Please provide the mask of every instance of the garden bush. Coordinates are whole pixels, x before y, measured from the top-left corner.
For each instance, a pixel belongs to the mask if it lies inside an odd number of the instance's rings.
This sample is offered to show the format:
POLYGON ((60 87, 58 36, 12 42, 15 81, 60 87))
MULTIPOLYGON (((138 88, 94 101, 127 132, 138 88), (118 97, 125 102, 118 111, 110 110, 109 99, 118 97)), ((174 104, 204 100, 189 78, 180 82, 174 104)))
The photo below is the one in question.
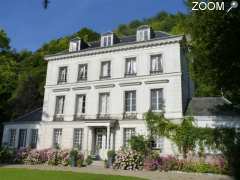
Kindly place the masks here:
POLYGON ((11 163, 13 161, 15 152, 13 152, 15 151, 8 148, 4 147, 0 149, 0 163, 11 163))
POLYGON ((142 154, 134 150, 124 150, 124 149, 117 152, 114 164, 113 168, 114 167, 115 169, 132 170, 137 170, 142 169, 143 165, 143 162, 144 158, 142 154))

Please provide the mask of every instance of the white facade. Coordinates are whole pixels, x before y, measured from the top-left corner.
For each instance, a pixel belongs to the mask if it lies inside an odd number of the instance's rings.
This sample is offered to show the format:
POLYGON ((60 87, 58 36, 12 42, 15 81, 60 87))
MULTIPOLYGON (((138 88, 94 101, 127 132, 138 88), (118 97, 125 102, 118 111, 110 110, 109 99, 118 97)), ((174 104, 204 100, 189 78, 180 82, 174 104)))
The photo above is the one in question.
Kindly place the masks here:
MULTIPOLYGON (((53 147, 55 140, 60 138, 59 144, 61 148, 73 148, 74 142, 74 129, 80 128, 82 133, 80 138, 81 150, 86 154, 92 154, 99 155, 101 159, 106 159, 106 152, 110 149, 117 150, 124 146, 124 141, 132 135, 132 128, 136 134, 148 134, 143 114, 153 107, 154 100, 156 108, 160 100, 163 101, 164 106, 158 110, 165 112, 165 117, 170 119, 177 120, 182 119, 187 102, 191 97, 190 83, 187 69, 187 65, 184 54, 184 40, 183 36, 169 36, 166 38, 155 38, 145 41, 122 44, 105 47, 93 48, 85 49, 75 52, 45 57, 48 63, 42 117, 42 121, 36 124, 18 123, 13 123, 5 124, 3 143, 9 142, 9 129, 17 129, 17 136, 19 129, 30 128, 38 128, 38 139, 37 148, 41 149, 53 147), (162 72, 155 73, 151 74, 151 58, 155 55, 160 55, 162 72), (130 65, 126 67, 126 59, 134 57, 135 63, 132 70, 137 72, 131 76, 126 75, 126 68, 130 68, 130 65), (79 65, 87 63, 86 76, 83 81, 78 81, 79 71, 79 65), (104 68, 101 64, 108 60, 110 69, 107 77, 102 78, 101 74, 104 68), (78 94, 86 96, 79 101, 82 106, 77 106, 76 98, 78 94), (150 94, 153 89, 161 89, 161 94, 157 96, 150 94), (67 67, 67 71, 60 75, 61 67, 67 67), (59 76, 67 80, 63 83, 59 83, 59 76), (126 94, 126 91, 134 91, 136 94, 126 94), (54 129, 61 129, 61 134, 59 130, 54 135, 54 129), (65 97, 60 100, 57 100, 59 96, 65 97), (100 93, 108 93, 101 97, 100 93), (76 111, 77 107, 81 109, 78 113, 76 111), (99 114, 101 110, 106 112, 102 114, 99 114), (131 112, 125 112, 129 108, 131 112)), ((167 139, 163 141, 162 153, 167 154, 174 153, 173 146, 167 139)), ((18 146, 18 138, 14 147, 18 146)), ((27 137, 30 138, 29 132, 27 137)), ((27 139, 26 146, 29 142, 27 139)))

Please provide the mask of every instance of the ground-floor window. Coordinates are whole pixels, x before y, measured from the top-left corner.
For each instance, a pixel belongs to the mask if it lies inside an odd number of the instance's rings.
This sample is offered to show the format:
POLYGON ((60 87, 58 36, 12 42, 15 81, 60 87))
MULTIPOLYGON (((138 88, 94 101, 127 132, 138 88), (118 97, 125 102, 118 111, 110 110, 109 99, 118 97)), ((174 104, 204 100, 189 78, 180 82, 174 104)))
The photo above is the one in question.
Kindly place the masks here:
POLYGON ((83 133, 83 129, 81 128, 76 128, 74 129, 73 140, 73 148, 75 148, 81 150, 82 149, 82 145, 83 133))
POLYGON ((60 148, 62 143, 62 129, 54 129, 53 132, 53 147, 56 148, 60 148))
POLYGON ((22 148, 26 147, 27 132, 27 129, 20 129, 19 131, 19 135, 18 148, 22 148))
POLYGON ((15 147, 16 141, 16 129, 9 129, 9 147, 15 147))
POLYGON ((161 151, 159 152, 162 152, 164 147, 164 138, 162 137, 156 136, 158 137, 154 137, 154 140, 152 142, 152 149, 157 149, 161 151))
POLYGON ((37 147, 38 133, 38 129, 31 129, 30 143, 30 147, 34 149, 35 148, 37 147))
POLYGON ((129 141, 131 138, 131 137, 135 135, 135 128, 124 128, 123 134, 124 132, 123 137, 123 145, 124 147, 128 147, 129 143, 129 141))

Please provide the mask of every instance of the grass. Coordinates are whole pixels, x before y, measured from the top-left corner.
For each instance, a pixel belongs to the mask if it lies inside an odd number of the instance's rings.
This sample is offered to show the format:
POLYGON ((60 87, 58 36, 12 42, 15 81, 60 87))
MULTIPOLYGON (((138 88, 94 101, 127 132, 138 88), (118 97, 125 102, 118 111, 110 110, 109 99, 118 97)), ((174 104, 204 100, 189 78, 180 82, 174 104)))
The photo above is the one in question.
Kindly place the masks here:
POLYGON ((97 174, 79 173, 73 172, 53 171, 38 170, 28 169, 24 169, 0 168, 0 180, 141 180, 140 178, 124 176, 105 175, 97 174))

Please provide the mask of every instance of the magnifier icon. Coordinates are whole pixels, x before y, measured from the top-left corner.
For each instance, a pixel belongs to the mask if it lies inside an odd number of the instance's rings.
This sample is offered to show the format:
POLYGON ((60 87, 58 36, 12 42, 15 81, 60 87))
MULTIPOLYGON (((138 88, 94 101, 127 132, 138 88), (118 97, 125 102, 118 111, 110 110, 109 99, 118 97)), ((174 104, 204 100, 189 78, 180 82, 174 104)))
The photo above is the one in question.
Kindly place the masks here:
POLYGON ((230 7, 227 11, 227 13, 233 8, 237 8, 238 6, 238 2, 236 1, 232 1, 230 5, 230 7))

